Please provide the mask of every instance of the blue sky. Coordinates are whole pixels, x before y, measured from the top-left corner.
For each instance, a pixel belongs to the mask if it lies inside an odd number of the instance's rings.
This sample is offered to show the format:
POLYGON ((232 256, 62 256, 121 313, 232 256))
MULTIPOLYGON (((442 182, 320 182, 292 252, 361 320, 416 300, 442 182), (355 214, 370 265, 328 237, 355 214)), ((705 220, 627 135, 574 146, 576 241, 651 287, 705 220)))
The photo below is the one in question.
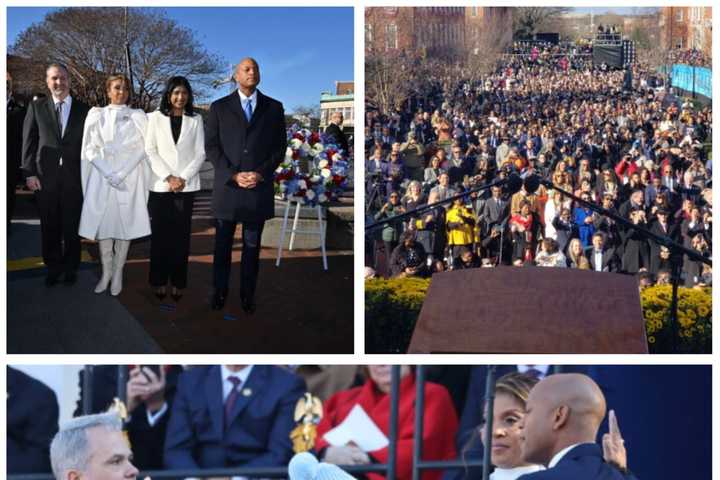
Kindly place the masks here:
MULTIPOLYGON (((352 8, 259 8, 245 7, 239 8, 165 7, 168 16, 182 25, 196 31, 196 37, 208 51, 219 55, 226 64, 235 64, 241 57, 252 56, 258 60, 262 75, 260 89, 265 93, 283 102, 287 112, 301 105, 319 105, 320 91, 334 91, 335 80, 353 80, 353 34, 354 28, 352 8)), ((7 12, 7 43, 11 46, 18 35, 33 23, 40 22, 52 8, 29 7, 8 7, 7 12)), ((228 94, 228 86, 218 88, 215 99, 228 94)))

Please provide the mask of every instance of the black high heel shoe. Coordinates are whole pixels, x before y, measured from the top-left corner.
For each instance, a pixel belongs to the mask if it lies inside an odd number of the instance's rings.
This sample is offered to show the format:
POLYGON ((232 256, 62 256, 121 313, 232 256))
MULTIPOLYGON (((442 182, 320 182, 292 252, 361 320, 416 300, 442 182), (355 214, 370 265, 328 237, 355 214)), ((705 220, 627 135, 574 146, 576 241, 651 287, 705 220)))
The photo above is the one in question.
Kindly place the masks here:
POLYGON ((157 288, 154 293, 156 297, 160 300, 163 300, 167 295, 167 293, 165 287, 159 287, 161 288, 157 288))
POLYGON ((171 296, 175 302, 179 302, 183 296, 183 294, 177 289, 173 287, 173 291, 171 294, 171 296))

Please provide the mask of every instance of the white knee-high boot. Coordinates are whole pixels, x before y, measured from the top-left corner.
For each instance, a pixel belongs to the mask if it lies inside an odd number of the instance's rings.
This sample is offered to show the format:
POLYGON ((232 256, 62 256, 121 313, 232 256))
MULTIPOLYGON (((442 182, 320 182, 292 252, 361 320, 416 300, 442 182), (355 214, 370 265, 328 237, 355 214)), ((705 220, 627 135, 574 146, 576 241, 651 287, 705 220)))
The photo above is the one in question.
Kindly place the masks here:
POLYGON ((113 270, 110 291, 113 296, 119 295, 122 289, 123 268, 126 260, 131 240, 120 240, 118 239, 114 241, 115 247, 115 253, 113 261, 113 270))
POLYGON ((103 239, 98 241, 99 245, 100 257, 102 269, 102 275, 95 289, 95 293, 101 293, 106 290, 111 280, 113 269, 113 239, 103 239))

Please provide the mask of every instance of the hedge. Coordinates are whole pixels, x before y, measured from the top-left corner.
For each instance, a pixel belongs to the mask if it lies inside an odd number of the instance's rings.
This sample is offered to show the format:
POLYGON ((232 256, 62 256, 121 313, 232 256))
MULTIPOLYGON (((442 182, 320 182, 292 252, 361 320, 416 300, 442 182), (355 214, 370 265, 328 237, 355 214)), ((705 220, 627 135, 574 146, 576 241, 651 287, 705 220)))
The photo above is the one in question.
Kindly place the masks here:
MULTIPOLYGON (((414 278, 379 279, 367 280, 365 284, 366 353, 405 353, 408 349, 411 337, 431 279, 414 278)), ((678 295, 678 311, 679 321, 678 336, 675 347, 678 353, 693 353, 698 354, 711 353, 712 325, 712 288, 688 288, 680 287, 678 295)), ((667 317, 671 300, 671 287, 667 285, 645 288, 640 295, 646 326, 649 350, 652 353, 672 353, 672 335, 670 323, 667 317)))

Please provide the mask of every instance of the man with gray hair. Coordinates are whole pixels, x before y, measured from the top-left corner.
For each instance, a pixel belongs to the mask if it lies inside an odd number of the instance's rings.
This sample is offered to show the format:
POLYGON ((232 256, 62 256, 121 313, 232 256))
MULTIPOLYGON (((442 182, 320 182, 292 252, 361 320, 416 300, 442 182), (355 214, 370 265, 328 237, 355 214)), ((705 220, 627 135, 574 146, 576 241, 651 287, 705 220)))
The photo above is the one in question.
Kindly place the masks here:
POLYGON ((122 431, 122 420, 114 413, 105 413, 74 418, 62 426, 52 441, 50 448, 50 457, 55 480, 90 480, 101 479, 106 480, 135 479, 139 472, 132 463, 132 453, 122 431))

